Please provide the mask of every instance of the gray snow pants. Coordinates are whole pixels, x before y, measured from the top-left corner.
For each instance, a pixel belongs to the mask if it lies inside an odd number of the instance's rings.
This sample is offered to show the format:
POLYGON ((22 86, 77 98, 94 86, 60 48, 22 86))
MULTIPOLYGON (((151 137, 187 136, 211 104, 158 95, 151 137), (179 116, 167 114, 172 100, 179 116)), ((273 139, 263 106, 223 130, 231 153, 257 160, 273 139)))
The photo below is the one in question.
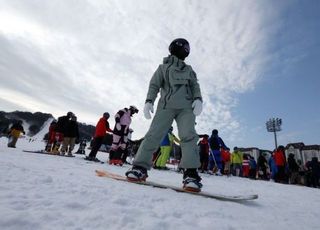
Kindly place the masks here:
POLYGON ((152 165, 152 155, 158 148, 162 140, 167 133, 173 122, 175 120, 177 124, 178 130, 178 134, 181 141, 180 143, 181 147, 182 156, 179 167, 184 168, 198 168, 200 165, 200 160, 197 143, 198 139, 198 136, 194 128, 195 124, 195 116, 191 108, 189 109, 163 109, 158 107, 158 108, 148 131, 138 150, 134 160, 133 165, 141 166, 149 170, 152 165))

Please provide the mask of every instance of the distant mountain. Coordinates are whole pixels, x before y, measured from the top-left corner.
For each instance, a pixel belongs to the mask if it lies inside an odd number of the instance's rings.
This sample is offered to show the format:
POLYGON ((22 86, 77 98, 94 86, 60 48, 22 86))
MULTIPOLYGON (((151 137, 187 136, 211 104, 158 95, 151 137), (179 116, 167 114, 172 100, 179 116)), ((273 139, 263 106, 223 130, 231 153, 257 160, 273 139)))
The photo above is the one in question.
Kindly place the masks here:
MULTIPOLYGON (((53 115, 51 114, 39 112, 32 113, 30 112, 24 112, 20 111, 8 112, 0 111, 0 134, 6 134, 11 125, 19 120, 23 120, 23 125, 27 135, 31 137, 35 135, 40 132, 46 121, 50 119, 54 119, 53 115)), ((94 132, 95 128, 94 126, 79 122, 79 126, 80 138, 90 140, 94 132)))

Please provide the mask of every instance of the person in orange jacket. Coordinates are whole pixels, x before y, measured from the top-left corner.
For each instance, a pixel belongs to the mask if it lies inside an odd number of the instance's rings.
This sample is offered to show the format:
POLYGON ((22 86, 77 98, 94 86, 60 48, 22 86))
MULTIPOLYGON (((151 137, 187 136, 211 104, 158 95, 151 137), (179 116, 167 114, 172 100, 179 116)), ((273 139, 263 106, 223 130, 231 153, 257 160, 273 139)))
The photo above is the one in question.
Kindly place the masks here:
POLYGON ((280 145, 275 152, 273 156, 277 168, 277 172, 275 176, 275 182, 277 182, 284 183, 286 179, 285 169, 286 165, 285 149, 284 146, 280 145))
POLYGON ((97 161, 95 162, 101 161, 96 158, 97 153, 101 146, 103 141, 104 136, 105 136, 107 131, 110 132, 114 132, 110 128, 108 120, 110 116, 111 115, 107 112, 106 112, 102 115, 104 116, 100 118, 96 126, 94 138, 93 143, 90 154, 84 159, 91 161, 97 161))

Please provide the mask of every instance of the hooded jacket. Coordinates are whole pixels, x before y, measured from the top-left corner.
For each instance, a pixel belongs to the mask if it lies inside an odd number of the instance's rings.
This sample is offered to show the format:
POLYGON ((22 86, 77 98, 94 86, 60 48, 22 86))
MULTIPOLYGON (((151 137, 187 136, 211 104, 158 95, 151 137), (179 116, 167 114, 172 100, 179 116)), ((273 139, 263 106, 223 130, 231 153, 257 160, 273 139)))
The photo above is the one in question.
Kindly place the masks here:
POLYGON ((171 55, 163 59, 163 63, 158 67, 150 81, 146 102, 150 102, 153 104, 156 98, 159 91, 161 96, 158 104, 158 108, 188 109, 192 109, 192 104, 195 99, 202 99, 201 93, 197 78, 195 73, 190 65, 185 64, 185 62, 179 59, 173 55, 171 55))

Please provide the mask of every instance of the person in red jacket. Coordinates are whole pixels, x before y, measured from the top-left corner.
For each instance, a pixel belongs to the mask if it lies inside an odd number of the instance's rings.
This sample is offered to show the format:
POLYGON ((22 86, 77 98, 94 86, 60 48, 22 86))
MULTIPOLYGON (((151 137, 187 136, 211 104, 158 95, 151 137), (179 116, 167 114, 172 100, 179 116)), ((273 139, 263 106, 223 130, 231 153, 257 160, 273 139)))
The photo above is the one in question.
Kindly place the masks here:
POLYGON ((249 158, 247 154, 245 154, 243 155, 242 170, 243 174, 241 175, 244 177, 249 177, 249 173, 250 167, 249 162, 249 158))
POLYGON ((199 135, 202 139, 199 143, 198 145, 199 147, 200 161, 201 165, 199 169, 202 173, 207 172, 208 168, 209 152, 209 144, 208 140, 209 136, 206 134, 204 135, 199 135))
POLYGON ((96 158, 97 153, 101 146, 105 135, 106 135, 107 130, 109 132, 113 132, 110 128, 108 120, 110 116, 111 115, 107 112, 106 112, 102 115, 104 116, 100 118, 96 126, 94 138, 93 143, 90 154, 84 159, 91 161, 95 161, 99 162, 100 160, 96 158))
POLYGON ((229 176, 230 174, 231 157, 230 149, 229 148, 223 149, 225 148, 221 148, 220 152, 221 152, 222 165, 223 171, 222 171, 224 175, 225 175, 229 176))
POLYGON ((284 183, 286 180, 285 170, 286 164, 285 150, 284 146, 280 145, 275 152, 273 156, 275 163, 275 164, 277 168, 277 172, 275 176, 275 182, 277 182, 284 183))
POLYGON ((58 121, 54 120, 50 123, 49 129, 48 136, 47 146, 46 144, 45 150, 48 152, 51 152, 54 148, 55 143, 56 141, 55 137, 56 133, 55 131, 57 122, 58 121))

